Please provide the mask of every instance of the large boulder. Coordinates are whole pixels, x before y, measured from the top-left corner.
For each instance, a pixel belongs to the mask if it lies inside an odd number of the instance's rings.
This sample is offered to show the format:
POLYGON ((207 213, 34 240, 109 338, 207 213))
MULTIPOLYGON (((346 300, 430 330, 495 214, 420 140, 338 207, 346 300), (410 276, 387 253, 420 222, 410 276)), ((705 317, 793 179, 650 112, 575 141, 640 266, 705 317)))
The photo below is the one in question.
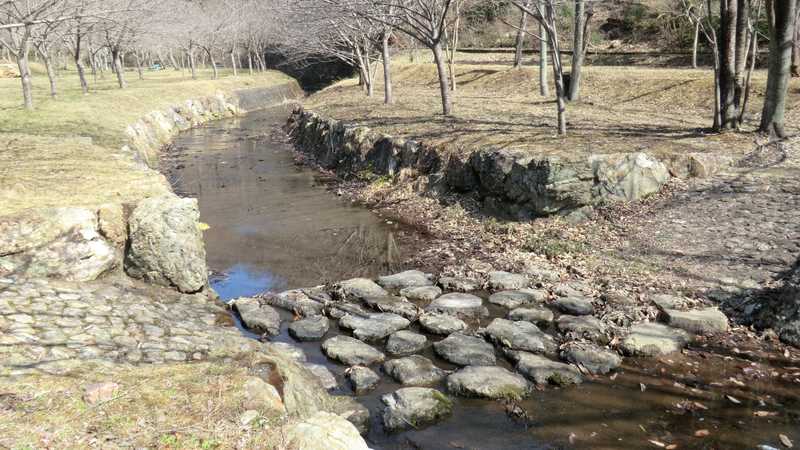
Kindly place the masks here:
POLYGON ((451 415, 453 407, 452 401, 444 394, 434 389, 419 387, 410 387, 397 390, 393 393, 384 395, 381 399, 386 406, 383 417, 384 425, 387 430, 398 430, 412 427, 416 428, 437 422, 451 415))
POLYGON ((280 332, 281 320, 279 313, 273 308, 267 305, 261 305, 258 299, 246 297, 241 297, 230 302, 230 304, 239 314, 245 326, 249 329, 260 333, 264 333, 270 335, 276 335, 280 332))
POLYGON ((449 393, 460 396, 493 399, 502 399, 519 400, 528 396, 532 386, 525 378, 504 368, 495 366, 468 366, 452 374, 447 377, 447 388, 449 393))
POLYGON ((431 281, 432 275, 416 270, 409 270, 397 274, 379 277, 378 282, 379 285, 386 289, 403 289, 411 287, 430 286, 434 284, 432 280, 431 281))
POLYGON ((491 344, 480 338, 466 335, 459 333, 454 333, 444 339, 434 343, 434 349, 437 354, 444 359, 454 364, 465 366, 470 365, 487 366, 496 364, 496 359, 494 348, 491 344))
POLYGON ((535 353, 554 354, 556 350, 557 346, 553 338, 542 331, 533 323, 522 321, 513 321, 500 318, 496 318, 485 328, 478 331, 497 345, 513 350, 522 350, 535 353))
POLYGON ((631 356, 660 356, 679 351, 689 342, 689 336, 685 331, 667 326, 662 324, 647 322, 643 322, 635 325, 631 329, 629 334, 622 342, 621 347, 624 353, 631 356))
POLYGON ((338 415, 320 411, 304 421, 289 427, 285 433, 286 448, 308 450, 370 450, 356 427, 346 419, 338 415))
POLYGON ((203 289, 207 282, 206 254, 199 225, 199 213, 197 199, 183 199, 171 194, 145 199, 138 203, 129 220, 129 244, 125 259, 125 271, 133 277, 168 286, 175 286, 179 291, 190 293, 203 289))
POLYGON ((727 317, 716 306, 702 309, 681 311, 683 310, 667 309, 662 311, 667 323, 672 327, 679 328, 691 333, 699 335, 707 335, 721 333, 728 331, 729 325, 727 317))
POLYGON ((385 355, 378 350, 356 339, 346 336, 340 335, 328 339, 323 342, 322 347, 323 352, 330 358, 351 366, 356 365, 368 366, 375 363, 380 363, 385 359, 385 355))
POLYGON ((408 357, 391 360, 384 363, 383 368, 386 373, 403 385, 427 386, 437 383, 447 375, 446 371, 435 366, 433 362, 429 359, 419 355, 413 355, 408 357))
POLYGON ((647 154, 640 152, 635 153, 623 154, 592 155, 589 160, 595 180, 592 192, 595 201, 603 202, 612 201, 632 201, 641 199, 657 192, 670 180, 670 174, 666 165, 647 154))
POLYGON ((488 309, 484 306, 481 298, 471 294, 463 293, 449 293, 441 296, 432 301, 425 310, 427 311, 448 314, 464 318, 480 318, 488 315, 488 309))
POLYGON ((322 339, 328 331, 330 326, 328 318, 324 316, 312 316, 290 323, 288 330, 290 335, 297 340, 302 341, 314 341, 322 339))

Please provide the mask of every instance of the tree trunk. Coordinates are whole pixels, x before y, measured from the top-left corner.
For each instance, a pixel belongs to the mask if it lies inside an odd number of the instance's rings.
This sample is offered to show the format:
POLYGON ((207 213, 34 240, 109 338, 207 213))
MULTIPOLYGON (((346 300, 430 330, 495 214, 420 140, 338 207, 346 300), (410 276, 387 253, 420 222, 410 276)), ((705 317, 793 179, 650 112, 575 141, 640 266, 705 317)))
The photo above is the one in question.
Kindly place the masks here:
POLYGON ((233 72, 233 76, 238 76, 238 73, 236 61, 235 53, 233 50, 230 52, 230 56, 233 72))
POLYGON ((797 11, 795 19, 795 27, 793 43, 792 59, 791 68, 791 77, 800 77, 800 11, 797 11))
POLYGON ((173 51, 171 48, 168 53, 168 57, 170 61, 170 63, 175 71, 177 71, 181 70, 181 69, 178 64, 174 57, 173 51))
POLYGON ((217 78, 218 80, 218 71, 216 62, 214 58, 213 53, 210 48, 206 50, 212 69, 212 79, 216 80, 217 78))
POLYGON ((86 79, 84 66, 83 65, 82 59, 78 51, 74 56, 74 60, 79 78, 82 91, 84 95, 88 94, 89 88, 88 83, 86 79))
POLYGON ((693 45, 692 50, 692 67, 696 69, 698 66, 698 51, 700 31, 700 20, 698 19, 695 24, 694 33, 693 45))
POLYGON ((137 67, 137 69, 139 80, 144 80, 144 76, 141 58, 137 50, 135 53, 134 51, 135 60, 137 67))
POLYGON ((547 32, 544 26, 540 24, 539 31, 540 38, 539 45, 539 75, 540 95, 545 97, 549 95, 549 89, 547 73, 548 69, 547 55, 548 51, 548 43, 547 32))
POLYGON ((391 61, 389 44, 389 40, 391 35, 391 31, 385 31, 382 38, 382 53, 384 82, 385 104, 393 104, 394 102, 392 81, 391 72, 391 61))
POLYGON ((47 75, 49 80, 50 90, 51 97, 54 99, 57 98, 57 86, 56 75, 51 57, 47 53, 47 52, 40 49, 39 52, 42 58, 45 65, 47 75))
POLYGON ((735 129, 737 125, 737 111, 735 103, 736 85, 736 44, 737 6, 738 0, 720 0, 720 36, 718 50, 720 57, 719 83, 721 112, 721 129, 735 129))
POLYGON ((253 65, 252 52, 250 51, 248 51, 248 67, 249 75, 252 76, 253 74, 253 65))
POLYGON ((786 136, 784 125, 784 115, 790 72, 793 33, 795 29, 796 11, 796 0, 766 0, 767 15, 770 33, 768 73, 768 77, 761 120, 760 131, 782 138, 786 136))
POLYGON ((582 68, 584 57, 584 44, 585 38, 584 34, 586 17, 584 0, 575 0, 573 47, 572 62, 568 100, 575 101, 580 98, 580 87, 582 68))
POLYGON ((750 41, 750 63, 745 80, 744 91, 741 107, 740 108, 739 123, 743 123, 743 118, 749 99, 751 84, 752 73, 754 72, 758 54, 758 36, 754 25, 749 33, 751 34, 750 41))
POLYGON ((455 18, 453 26, 453 35, 450 47, 448 62, 448 68, 450 76, 450 87, 452 91, 456 91, 457 85, 455 62, 459 40, 460 16, 460 6, 461 0, 454 0, 454 12, 455 18))
POLYGON ((120 89, 126 88, 127 84, 124 75, 124 70, 122 65, 121 56, 121 52, 118 50, 112 49, 112 61, 115 73, 116 73, 118 84, 120 89))
POLYGON ((521 68, 523 63, 523 51, 524 47, 525 35, 527 28, 528 15, 524 12, 522 12, 518 29, 515 42, 515 49, 514 68, 521 68))
POLYGON ((436 42, 431 49, 433 53, 434 59, 437 69, 438 76, 441 94, 443 116, 450 116, 452 108, 450 96, 450 89, 448 81, 448 74, 445 65, 444 57, 440 43, 436 42))
POLYGON ((24 107, 28 110, 33 110, 32 84, 28 58, 29 42, 26 36, 23 43, 18 51, 17 58, 17 62, 20 74, 23 94, 24 107))
POLYGON ((196 65, 194 55, 194 49, 190 46, 189 50, 188 51, 188 60, 190 68, 191 74, 191 78, 194 80, 198 79, 197 78, 196 65))
POLYGON ((747 58, 748 44, 747 40, 748 36, 748 26, 750 10, 750 0, 737 0, 737 10, 736 29, 735 36, 736 40, 735 47, 735 67, 734 106, 737 120, 736 127, 740 125, 739 117, 741 117, 741 106, 744 87, 744 81, 747 58))

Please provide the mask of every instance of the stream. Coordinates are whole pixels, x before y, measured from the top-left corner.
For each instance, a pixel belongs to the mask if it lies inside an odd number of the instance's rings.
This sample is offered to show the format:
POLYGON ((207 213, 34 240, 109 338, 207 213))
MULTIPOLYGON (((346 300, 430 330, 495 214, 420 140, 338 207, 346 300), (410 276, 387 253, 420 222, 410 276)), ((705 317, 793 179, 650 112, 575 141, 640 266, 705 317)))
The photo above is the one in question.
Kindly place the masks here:
MULTIPOLYGON (((702 348, 685 353, 658 359, 628 359, 613 376, 588 377, 581 386, 542 389, 517 405, 527 413, 524 418, 511 418, 502 402, 455 398, 453 416, 436 425, 395 433, 385 433, 381 423, 381 395, 402 387, 385 374, 376 390, 356 398, 373 413, 370 431, 366 438, 372 449, 539 449, 572 448, 612 449, 619 448, 753 448, 766 444, 780 449, 780 433, 800 444, 800 385, 792 377, 774 376, 774 369, 786 373, 785 362, 763 358, 756 353, 706 356, 702 348)), ((210 226, 204 233, 209 267, 214 271, 212 286, 224 300, 264 292, 311 286, 356 277, 374 277, 407 269, 401 262, 427 243, 424 236, 345 200, 330 189, 332 180, 296 163, 291 145, 281 128, 289 111, 281 107, 209 124, 179 135, 164 158, 164 170, 179 195, 198 198, 202 220, 210 226)), ((333 394, 354 395, 344 375, 345 367, 326 358, 317 342, 295 342, 286 331, 292 314, 285 312, 281 334, 269 340, 290 343, 304 349, 310 363, 323 364, 338 378, 333 394)), ((444 369, 456 368, 435 356, 430 346, 422 354, 444 369)), ((506 314, 502 308, 490 306, 491 316, 481 323, 506 314)), ((341 333, 333 322, 327 338, 341 333)), ((427 334, 430 343, 442 338, 427 334)))

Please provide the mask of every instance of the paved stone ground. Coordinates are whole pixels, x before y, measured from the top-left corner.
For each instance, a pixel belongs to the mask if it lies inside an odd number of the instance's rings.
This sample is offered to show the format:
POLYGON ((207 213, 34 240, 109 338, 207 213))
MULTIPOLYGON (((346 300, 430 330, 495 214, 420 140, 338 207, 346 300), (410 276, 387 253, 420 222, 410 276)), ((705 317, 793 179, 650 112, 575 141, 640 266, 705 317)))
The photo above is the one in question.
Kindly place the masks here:
POLYGON ((64 374, 89 360, 100 363, 122 364, 160 363, 225 358, 238 352, 257 348, 258 342, 245 338, 234 326, 222 326, 229 317, 226 312, 203 294, 187 295, 120 277, 89 283, 78 283, 50 280, 0 279, 0 375, 6 376, 38 372, 64 374))

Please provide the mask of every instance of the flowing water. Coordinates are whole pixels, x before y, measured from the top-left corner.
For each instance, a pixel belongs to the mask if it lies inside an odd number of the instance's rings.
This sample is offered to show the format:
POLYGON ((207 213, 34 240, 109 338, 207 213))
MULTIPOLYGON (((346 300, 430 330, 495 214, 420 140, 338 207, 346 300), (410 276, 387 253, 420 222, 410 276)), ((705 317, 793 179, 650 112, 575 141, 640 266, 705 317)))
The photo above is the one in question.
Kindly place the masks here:
MULTIPOLYGON (((386 376, 375 391, 357 398, 372 411, 372 427, 367 437, 372 449, 420 449, 659 448, 756 448, 760 443, 780 447, 780 433, 800 445, 800 369, 780 358, 752 351, 720 356, 699 348, 690 352, 656 360, 628 360, 616 375, 593 378, 576 387, 538 391, 512 408, 499 402, 456 398, 453 416, 437 425, 399 433, 385 434, 380 423, 381 395, 401 387, 386 376), (507 414, 508 408, 526 414, 507 414)), ((181 134, 164 160, 164 167, 179 194, 198 198, 202 220, 210 226, 205 235, 209 266, 216 272, 211 284, 224 300, 266 291, 309 286, 359 276, 373 277, 403 269, 398 262, 426 243, 423 236, 347 202, 328 189, 329 180, 294 162, 291 146, 281 128, 288 111, 277 108, 222 121, 181 134)), ((309 362, 327 365, 339 382, 336 394, 353 395, 344 377, 345 367, 328 360, 321 352, 319 343, 295 343, 285 330, 291 317, 287 312, 281 334, 271 340, 294 343, 306 352, 309 362)), ((423 354, 445 369, 455 368, 435 357, 429 347, 423 354)), ((328 336, 340 333, 334 324, 328 336)), ((493 317, 504 313, 494 308, 493 317)), ((429 335, 429 341, 440 339, 429 335)))

